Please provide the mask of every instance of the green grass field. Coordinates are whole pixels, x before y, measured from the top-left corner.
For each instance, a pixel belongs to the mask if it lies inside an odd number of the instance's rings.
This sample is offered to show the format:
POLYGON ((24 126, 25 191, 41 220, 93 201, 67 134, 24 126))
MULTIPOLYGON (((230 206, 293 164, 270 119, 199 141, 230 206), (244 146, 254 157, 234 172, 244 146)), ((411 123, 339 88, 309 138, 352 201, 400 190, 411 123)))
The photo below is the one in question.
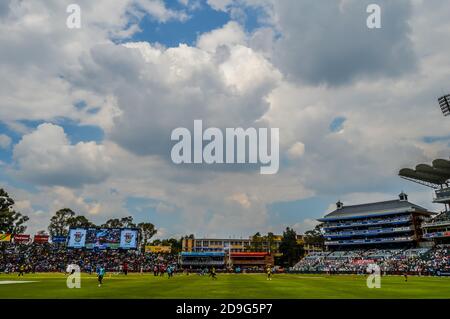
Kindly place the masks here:
POLYGON ((234 298, 238 299, 253 298, 287 298, 291 299, 300 298, 357 298, 450 298, 450 278, 434 277, 409 277, 407 283, 401 276, 392 276, 382 277, 380 289, 367 289, 365 276, 347 275, 330 276, 326 275, 311 275, 279 274, 275 275, 272 281, 267 281, 264 274, 218 274, 218 280, 214 281, 206 276, 191 275, 187 276, 179 274, 170 279, 166 277, 155 277, 150 274, 134 274, 124 275, 106 274, 103 287, 98 287, 96 275, 82 274, 81 289, 69 289, 66 285, 66 275, 57 273, 45 274, 28 274, 19 278, 15 275, 0 274, 0 299, 15 298, 184 298, 234 298), (8 281, 35 281, 27 283, 8 283, 8 281))

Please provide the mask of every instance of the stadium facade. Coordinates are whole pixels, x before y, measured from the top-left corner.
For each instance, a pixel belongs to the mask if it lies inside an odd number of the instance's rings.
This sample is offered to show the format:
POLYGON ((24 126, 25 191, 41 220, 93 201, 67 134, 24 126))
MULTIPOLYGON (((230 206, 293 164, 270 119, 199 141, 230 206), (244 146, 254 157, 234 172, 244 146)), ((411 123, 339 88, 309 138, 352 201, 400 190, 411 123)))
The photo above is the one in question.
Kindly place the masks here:
POLYGON ((377 248, 388 249, 416 247, 422 239, 422 230, 421 225, 424 221, 429 220, 433 213, 418 205, 409 202, 407 194, 401 192, 398 199, 386 201, 347 206, 339 201, 335 210, 324 217, 317 220, 322 223, 327 250, 344 250, 367 249, 377 248))
POLYGON ((263 268, 268 265, 274 265, 274 261, 273 254, 266 252, 239 252, 227 253, 224 251, 219 251, 215 252, 181 252, 179 263, 181 267, 189 267, 194 269, 196 268, 209 267, 213 266, 217 268, 221 268, 233 266, 243 268, 241 269, 256 268, 263 268))
POLYGON ((424 234, 423 237, 426 240, 431 240, 438 244, 450 244, 450 215, 448 211, 441 213, 434 219, 424 223, 422 226, 424 234))
POLYGON ((226 264, 225 252, 181 252, 179 262, 180 266, 185 267, 198 268, 209 267, 213 266, 219 268, 223 268, 226 264))
MULTIPOLYGON (((431 165, 425 164, 420 164, 416 165, 415 169, 408 168, 404 168, 399 171, 399 176, 407 180, 432 188, 434 191, 433 203, 442 204, 444 205, 444 210, 439 213, 438 215, 422 224, 423 239, 435 244, 450 244, 450 169, 450 161, 446 159, 434 159, 431 165)), ((441 108, 444 104, 448 107, 450 99, 450 95, 440 98, 441 108)))
POLYGON ((263 267, 274 264, 274 255, 278 255, 278 249, 281 242, 282 236, 275 235, 270 242, 266 240, 261 240, 256 244, 252 237, 236 239, 212 238, 183 238, 182 243, 182 251, 180 255, 180 265, 183 267, 189 267, 194 268, 214 266, 220 268, 235 266, 244 269, 259 267, 263 267), (259 251, 254 251, 256 249, 259 251))
MULTIPOLYGON (((273 235, 270 240, 265 236, 260 236, 257 240, 253 237, 236 239, 228 238, 229 239, 219 238, 203 238, 185 237, 182 241, 182 250, 179 263, 184 267, 197 268, 214 266, 218 268, 231 267, 231 266, 238 267, 242 269, 259 268, 263 268, 268 265, 274 265, 274 258, 281 255, 279 249, 282 239, 282 235, 273 235)), ((311 245, 305 245, 302 235, 297 235, 297 242, 302 245, 307 253, 315 251, 322 251, 322 247, 311 245)))
POLYGON ((234 239, 212 238, 184 238, 182 242, 182 252, 222 252, 226 250, 232 252, 241 252, 246 251, 250 249, 251 243, 251 239, 234 239))
MULTIPOLYGON (((254 241, 253 237, 236 239, 228 238, 229 239, 217 238, 202 238, 186 237, 182 239, 182 252, 222 252, 224 251, 232 253, 249 252, 268 252, 276 255, 279 253, 279 249, 282 239, 282 235, 273 235, 270 242, 265 235, 260 241, 256 242, 254 241)), ((306 244, 304 241, 303 235, 297 235, 297 242, 304 247, 305 252, 321 251, 322 249, 321 245, 306 244)))

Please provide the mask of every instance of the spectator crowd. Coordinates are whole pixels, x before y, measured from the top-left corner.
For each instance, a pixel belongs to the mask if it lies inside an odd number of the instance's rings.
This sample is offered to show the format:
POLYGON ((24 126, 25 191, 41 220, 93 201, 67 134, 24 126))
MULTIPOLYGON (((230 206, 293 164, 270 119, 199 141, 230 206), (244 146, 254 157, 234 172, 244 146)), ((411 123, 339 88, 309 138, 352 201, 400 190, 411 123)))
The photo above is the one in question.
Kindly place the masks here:
POLYGON ((36 243, 28 244, 0 243, 0 273, 7 273, 16 272, 21 268, 28 272, 64 272, 69 264, 75 264, 80 266, 81 271, 88 272, 95 272, 96 268, 101 265, 109 272, 149 272, 164 273, 168 268, 172 269, 176 269, 177 263, 177 255, 173 254, 166 254, 146 253, 133 250, 93 250, 67 249, 65 245, 48 243, 40 244, 36 243))
POLYGON ((397 250, 384 250, 346 251, 327 253, 314 253, 304 258, 293 267, 290 271, 306 273, 311 273, 350 274, 348 273, 362 274, 366 273, 368 264, 375 264, 379 266, 382 274, 400 274, 433 275, 450 274, 450 245, 440 245, 431 249, 421 248, 417 249, 397 250))
MULTIPOLYGON (((79 265, 82 272, 94 273, 97 267, 102 266, 109 272, 123 273, 134 272, 152 272, 155 276, 179 270, 177 254, 163 254, 144 252, 133 250, 100 250, 68 249, 65 245, 50 243, 36 243, 26 244, 0 243, 0 273, 7 273, 18 272, 20 268, 26 272, 65 272, 68 265, 73 264, 79 265)), ((348 273, 365 274, 368 264, 377 264, 383 274, 396 274, 439 275, 445 273, 450 274, 450 245, 440 245, 431 249, 383 250, 361 250, 326 252, 318 252, 310 254, 298 262, 290 271, 305 273, 317 273, 344 274, 348 273)))

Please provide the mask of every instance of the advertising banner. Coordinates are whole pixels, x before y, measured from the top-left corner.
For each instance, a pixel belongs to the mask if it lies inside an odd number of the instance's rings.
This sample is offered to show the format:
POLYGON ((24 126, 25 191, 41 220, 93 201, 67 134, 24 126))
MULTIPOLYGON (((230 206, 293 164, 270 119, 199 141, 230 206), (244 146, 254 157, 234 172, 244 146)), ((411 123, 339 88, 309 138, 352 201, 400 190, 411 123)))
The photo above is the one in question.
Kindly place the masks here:
POLYGON ((11 234, 0 234, 0 242, 4 242, 11 241, 11 234))
POLYGON ((120 242, 120 248, 125 249, 133 249, 137 248, 137 230, 131 229, 124 229, 121 231, 120 242))
POLYGON ((29 242, 31 238, 30 238, 31 236, 29 235, 21 234, 17 234, 13 236, 15 237, 13 238, 15 243, 25 243, 29 242))
POLYGON ((49 239, 49 236, 47 235, 35 235, 34 238, 34 242, 37 243, 47 243, 49 239))
POLYGON ((98 249, 137 249, 137 241, 138 231, 135 229, 103 228, 99 229, 93 228, 79 228, 75 229, 70 229, 68 239, 68 248, 75 248, 98 249))
POLYGON ((67 239, 67 237, 65 236, 53 236, 52 238, 52 242, 55 243, 65 243, 67 239))
POLYGON ((359 265, 363 265, 375 263, 376 262, 372 259, 368 259, 364 260, 360 259, 356 259, 352 261, 352 264, 359 265))
POLYGON ((145 252, 148 253, 170 253, 171 251, 171 246, 159 246, 147 245, 149 246, 145 246, 145 252))
POLYGON ((87 229, 78 228, 76 229, 70 229, 69 232, 69 237, 68 244, 67 246, 71 248, 83 248, 85 245, 86 239, 86 235, 87 229))

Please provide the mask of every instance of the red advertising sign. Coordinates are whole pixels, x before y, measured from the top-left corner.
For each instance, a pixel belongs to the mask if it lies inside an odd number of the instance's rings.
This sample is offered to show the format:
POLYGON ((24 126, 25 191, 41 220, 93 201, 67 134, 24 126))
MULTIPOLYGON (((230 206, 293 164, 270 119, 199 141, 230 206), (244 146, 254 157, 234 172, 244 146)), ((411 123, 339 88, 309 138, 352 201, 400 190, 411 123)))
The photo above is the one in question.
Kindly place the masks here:
POLYGON ((446 231, 448 232, 444 232, 444 237, 450 237, 450 231, 446 231))
POLYGON ((14 238, 14 242, 19 243, 29 242, 30 240, 30 235, 19 234, 15 234, 13 240, 14 238))
POLYGON ((356 259, 352 261, 353 264, 358 265, 364 265, 374 263, 374 260, 372 259, 356 259))
POLYGON ((49 236, 47 235, 35 235, 34 238, 34 242, 37 243, 47 243, 49 239, 49 236))

